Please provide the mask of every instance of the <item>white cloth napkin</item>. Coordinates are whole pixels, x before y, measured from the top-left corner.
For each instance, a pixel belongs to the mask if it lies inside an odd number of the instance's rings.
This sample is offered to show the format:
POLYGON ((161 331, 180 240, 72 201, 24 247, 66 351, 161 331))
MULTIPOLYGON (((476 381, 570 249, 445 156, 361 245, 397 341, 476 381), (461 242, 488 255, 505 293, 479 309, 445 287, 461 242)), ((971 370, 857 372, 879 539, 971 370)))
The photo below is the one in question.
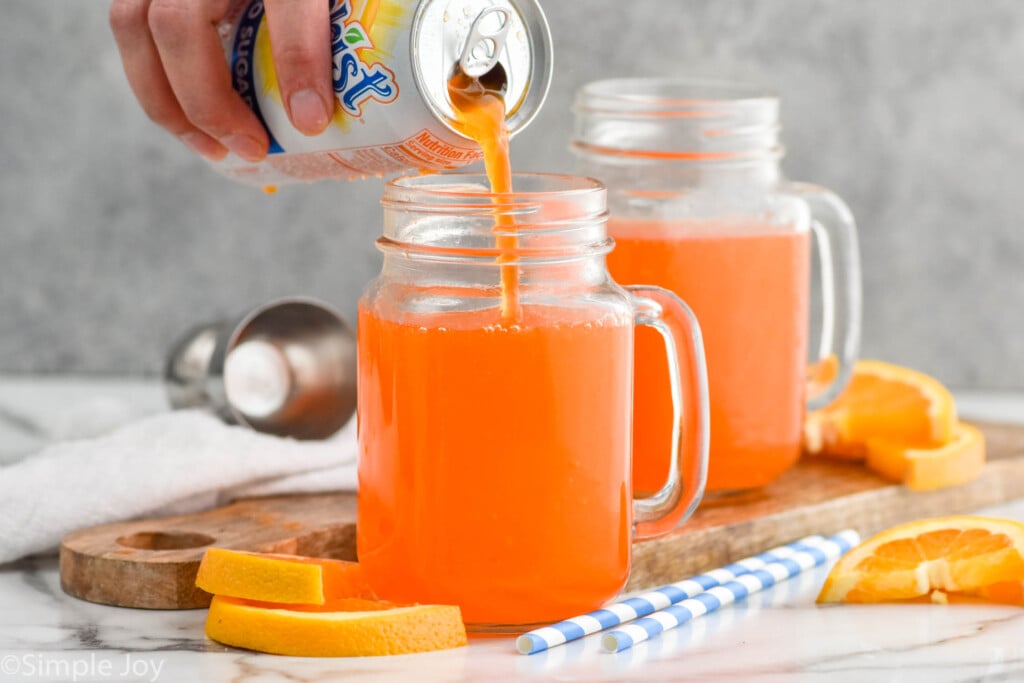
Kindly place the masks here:
POLYGON ((261 434, 246 428, 226 425, 212 415, 198 411, 180 411, 147 416, 102 435, 57 442, 8 466, 0 467, 0 563, 56 548, 64 534, 83 527, 144 517, 195 512, 244 496, 355 489, 357 451, 354 418, 333 438, 318 442, 300 441, 261 434))

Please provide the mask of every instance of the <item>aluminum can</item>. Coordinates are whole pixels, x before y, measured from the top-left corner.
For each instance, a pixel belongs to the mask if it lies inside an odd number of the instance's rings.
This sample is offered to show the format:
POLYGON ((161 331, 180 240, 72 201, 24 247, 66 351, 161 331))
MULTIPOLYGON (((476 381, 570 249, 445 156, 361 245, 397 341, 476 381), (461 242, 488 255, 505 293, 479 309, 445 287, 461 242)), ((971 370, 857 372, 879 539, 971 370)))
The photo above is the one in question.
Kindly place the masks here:
POLYGON ((289 123, 274 71, 263 0, 236 0, 219 29, 234 88, 263 123, 272 143, 266 160, 254 164, 232 155, 213 166, 234 180, 262 186, 326 179, 348 180, 412 170, 429 172, 460 167, 481 160, 480 146, 456 130, 447 85, 466 49, 467 40, 485 14, 499 12, 506 19, 505 38, 493 58, 503 71, 508 126, 512 135, 529 125, 545 101, 552 72, 552 47, 548 24, 537 0, 324 0, 330 7, 335 113, 327 129, 318 136, 305 136, 289 123))

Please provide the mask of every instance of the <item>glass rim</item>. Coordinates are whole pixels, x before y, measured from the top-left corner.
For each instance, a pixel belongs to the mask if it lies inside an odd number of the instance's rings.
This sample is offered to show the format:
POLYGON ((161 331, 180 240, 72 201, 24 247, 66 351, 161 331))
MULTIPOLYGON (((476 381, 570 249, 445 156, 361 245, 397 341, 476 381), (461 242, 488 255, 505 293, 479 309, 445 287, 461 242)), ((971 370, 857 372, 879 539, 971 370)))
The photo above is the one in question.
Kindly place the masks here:
POLYGON ((421 203, 432 204, 438 200, 451 201, 462 200, 473 205, 484 203, 500 206, 522 202, 535 202, 560 198, 582 198, 607 194, 606 186, 598 180, 587 176, 566 174, 531 172, 513 172, 511 176, 513 191, 509 193, 492 192, 487 175, 481 171, 446 171, 432 174, 406 174, 387 181, 381 204, 398 206, 421 203), (552 185, 549 189, 516 190, 517 181, 542 181, 552 185))
POLYGON ((405 175, 388 181, 381 203, 385 211, 385 231, 376 246, 386 254, 396 252, 408 258, 458 262, 475 262, 485 265, 507 265, 511 263, 554 263, 607 253, 611 243, 606 231, 608 214, 606 186, 596 179, 580 175, 528 172, 512 173, 512 185, 528 189, 504 193, 492 193, 486 174, 479 172, 454 171, 427 175, 405 175), (454 220, 466 229, 466 234, 478 233, 487 237, 488 244, 479 246, 428 243, 405 234, 398 228, 407 221, 414 227, 419 219, 439 218, 454 220), (555 243, 541 245, 520 243, 513 247, 489 244, 502 238, 530 239, 558 238, 555 243), (512 219, 508 224, 500 223, 498 216, 512 219))
MULTIPOLYGON (((576 106, 580 110, 600 111, 611 105, 636 105, 663 110, 697 110, 708 107, 720 107, 724 105, 747 106, 764 106, 778 104, 779 94, 769 87, 753 82, 723 79, 692 77, 654 77, 628 78, 595 79, 579 88, 576 106)), ((622 112, 618 107, 613 111, 622 112)))

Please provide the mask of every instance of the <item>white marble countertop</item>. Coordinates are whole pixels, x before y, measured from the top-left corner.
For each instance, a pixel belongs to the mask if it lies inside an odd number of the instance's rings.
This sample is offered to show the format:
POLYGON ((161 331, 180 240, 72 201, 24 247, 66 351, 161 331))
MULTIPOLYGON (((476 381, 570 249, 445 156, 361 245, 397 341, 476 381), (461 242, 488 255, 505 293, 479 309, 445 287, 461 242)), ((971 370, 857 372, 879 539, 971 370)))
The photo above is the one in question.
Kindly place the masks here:
MULTIPOLYGON (((62 594, 55 558, 35 558, 0 567, 0 681, 146 681, 173 682, 228 681, 242 683, 328 681, 406 682, 557 681, 901 681, 1024 681, 1024 609, 995 606, 815 606, 814 599, 828 568, 810 573, 617 655, 599 653, 594 637, 529 658, 515 653, 511 638, 473 639, 468 648, 422 655, 353 659, 300 659, 258 654, 220 646, 203 637, 204 611, 145 611, 93 605, 62 594)), ((111 421, 124 417, 125 405, 136 415, 163 409, 159 387, 149 382, 0 377, 0 455, 12 459, 67 431, 80 432, 74 407, 99 395, 131 398, 129 404, 111 402, 111 421)), ((966 417, 1024 422, 1024 394, 966 393, 957 393, 961 413, 966 417)), ((984 512, 1024 520, 1024 500, 984 512)))

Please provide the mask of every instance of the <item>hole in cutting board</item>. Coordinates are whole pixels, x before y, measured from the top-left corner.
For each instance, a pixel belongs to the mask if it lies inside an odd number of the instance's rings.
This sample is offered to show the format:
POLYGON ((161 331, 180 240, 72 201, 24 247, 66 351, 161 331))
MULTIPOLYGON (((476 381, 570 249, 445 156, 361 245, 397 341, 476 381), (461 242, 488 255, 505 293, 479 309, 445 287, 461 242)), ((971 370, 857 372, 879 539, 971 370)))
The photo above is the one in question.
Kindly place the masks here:
POLYGON ((119 545, 140 550, 180 550, 205 546, 213 543, 215 539, 205 534, 189 532, 138 532, 130 535, 119 537, 116 541, 119 545))

